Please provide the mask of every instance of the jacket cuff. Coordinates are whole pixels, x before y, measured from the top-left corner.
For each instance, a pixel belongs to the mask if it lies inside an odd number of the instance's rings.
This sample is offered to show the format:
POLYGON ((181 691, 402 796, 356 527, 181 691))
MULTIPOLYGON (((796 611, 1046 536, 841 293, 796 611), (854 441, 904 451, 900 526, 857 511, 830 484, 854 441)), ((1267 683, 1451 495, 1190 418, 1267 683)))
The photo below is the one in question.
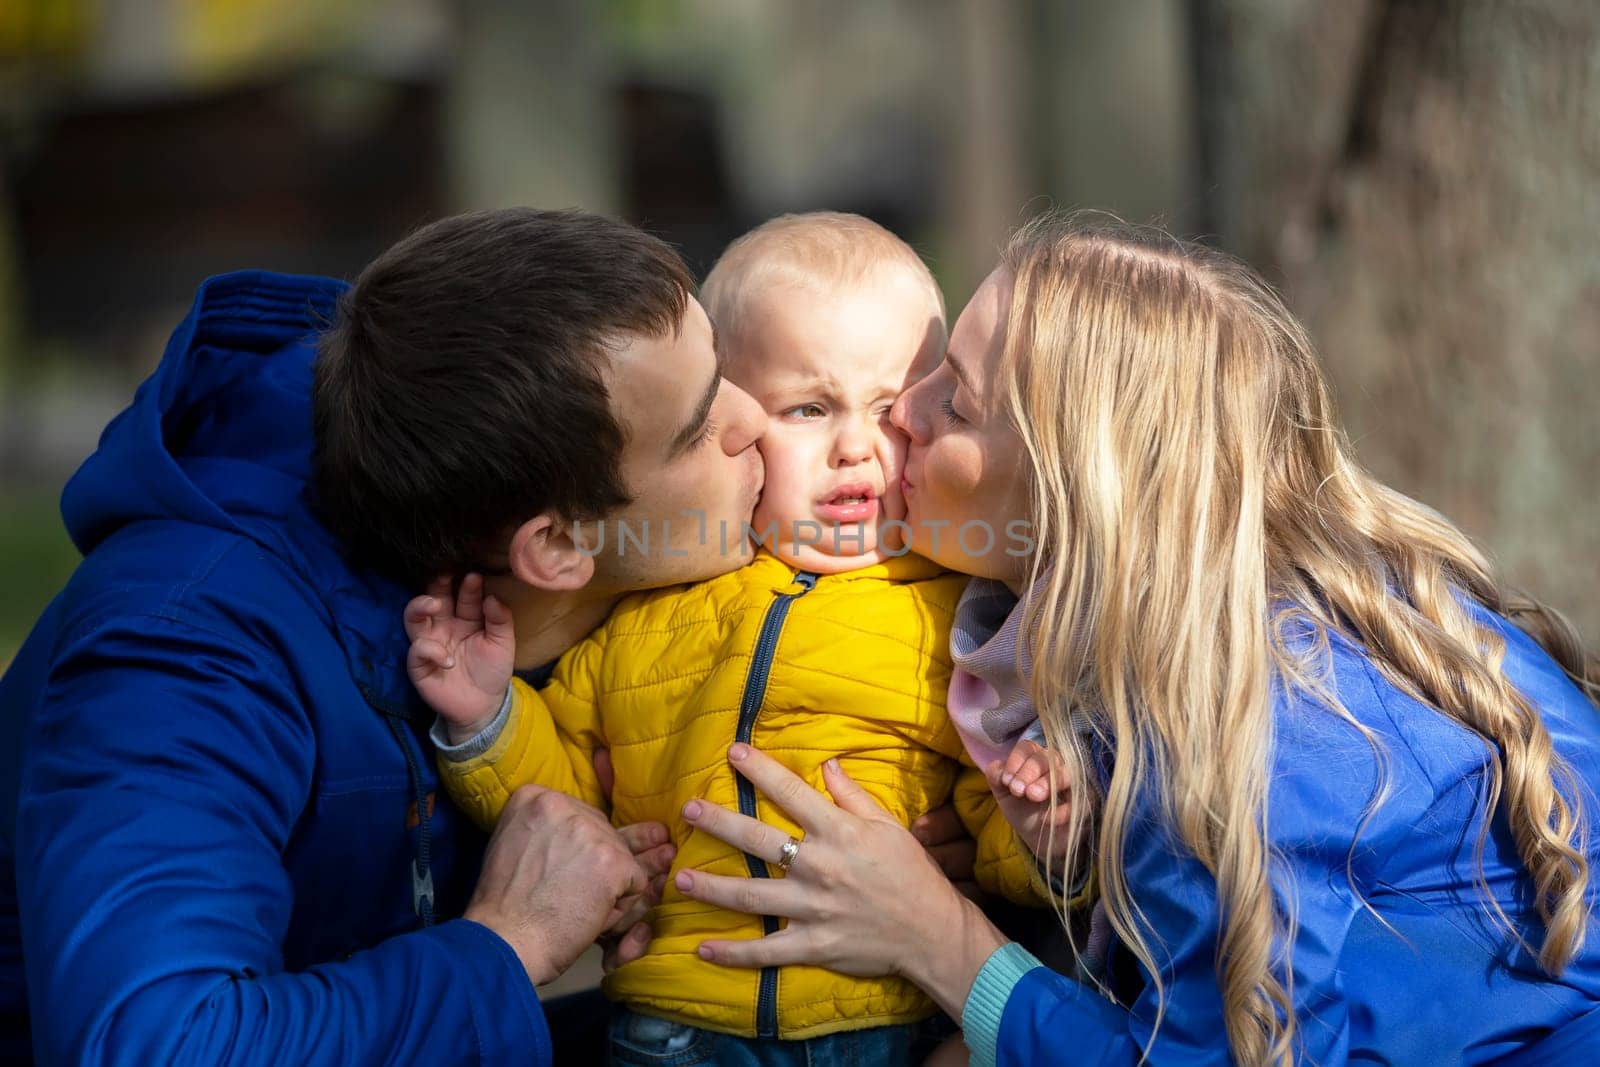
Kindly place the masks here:
POLYGON ((437 717, 430 731, 430 738, 442 758, 451 762, 465 762, 480 756, 491 748, 503 732, 509 720, 512 707, 512 690, 509 685, 499 710, 491 721, 475 735, 458 744, 450 744, 447 725, 443 719, 437 717))
POLYGON ((548 1025, 537 995, 519 958, 509 944, 492 930, 472 920, 458 919, 421 931, 419 935, 433 939, 451 962, 460 980, 458 988, 467 998, 481 1064, 512 1062, 550 1064, 551 1046, 548 1025))
POLYGON ((1070 910, 1077 910, 1092 902, 1096 895, 1096 889, 1093 863, 1084 863, 1069 886, 1063 880, 1048 870, 1041 859, 1030 852, 1034 863, 1034 871, 1040 885, 1048 887, 1049 895, 1057 905, 1070 910))
POLYGON ((1006 1005, 1016 985, 1027 973, 1044 965, 1024 948, 1012 941, 993 952, 980 971, 965 1002, 961 1017, 964 1040, 971 1054, 970 1067, 991 1067, 995 1064, 998 1037, 1006 1005))

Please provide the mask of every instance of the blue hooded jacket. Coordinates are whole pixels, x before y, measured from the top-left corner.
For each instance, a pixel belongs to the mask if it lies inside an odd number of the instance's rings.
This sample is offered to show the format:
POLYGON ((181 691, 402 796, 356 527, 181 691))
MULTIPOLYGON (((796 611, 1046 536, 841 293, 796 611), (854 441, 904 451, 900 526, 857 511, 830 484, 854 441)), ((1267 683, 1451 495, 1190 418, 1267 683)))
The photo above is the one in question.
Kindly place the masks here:
MULTIPOLYGON (((1276 702, 1267 807, 1275 892, 1294 913, 1291 992, 1299 1025, 1297 1062, 1333 1067, 1346 1064, 1447 1065, 1498 1063, 1511 1067, 1594 1064, 1600 1057, 1600 836, 1600 713, 1533 639, 1500 616, 1478 609, 1480 620, 1505 639, 1504 673, 1537 711, 1572 775, 1564 786, 1586 811, 1590 909, 1583 946, 1557 978, 1543 972, 1529 946, 1541 945, 1544 932, 1503 806, 1490 813, 1482 801, 1490 750, 1480 738, 1393 685, 1362 647, 1339 635, 1331 635, 1327 679, 1343 708, 1370 736, 1333 714, 1311 693, 1280 690, 1276 702), (1483 890, 1514 926, 1515 936, 1491 914, 1483 890), (1481 891, 1477 847, 1484 830, 1481 891), (1368 810, 1380 784, 1383 802, 1368 810)), ((962 1017, 974 1067, 1068 1063, 1125 1067, 1232 1063, 1216 966, 1220 925, 1216 880, 1176 836, 1147 794, 1132 819, 1124 856, 1125 874, 1165 986, 1165 1013, 1155 1028, 1162 996, 1141 965, 1145 985, 1127 1008, 1048 970, 1014 944, 994 953, 973 985, 962 1017)))
POLYGON ((549 1040, 539 1003, 513 950, 487 928, 465 920, 432 922, 433 914, 458 916, 476 879, 484 839, 441 800, 424 729, 427 718, 404 673, 403 588, 349 565, 307 504, 311 441, 310 390, 315 331, 332 320, 343 282, 248 271, 207 280, 158 367, 65 489, 62 514, 84 559, 0 682, 0 804, 0 1058, 13 1062, 34 1052, 42 1062, 200 1063, 549 1062, 549 1040))

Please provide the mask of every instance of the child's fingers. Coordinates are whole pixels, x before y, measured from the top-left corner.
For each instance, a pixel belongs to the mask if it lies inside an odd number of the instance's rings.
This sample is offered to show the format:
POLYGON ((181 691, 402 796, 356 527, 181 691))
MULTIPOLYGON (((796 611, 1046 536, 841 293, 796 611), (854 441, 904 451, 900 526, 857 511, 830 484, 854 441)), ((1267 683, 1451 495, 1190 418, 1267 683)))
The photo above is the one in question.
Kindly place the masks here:
MULTIPOLYGON (((1018 742, 1007 756, 1006 766, 1002 781, 1018 796, 1022 795, 1021 789, 1014 784, 1017 777, 1023 774, 1029 763, 1047 750, 1033 741, 1024 739, 1018 742)), ((1022 778, 1023 786, 1033 779, 1033 775, 1022 778)))
POLYGON ((1008 766, 1009 774, 1006 780, 1006 784, 1013 795, 1020 798, 1026 794, 1030 786, 1048 773, 1047 756, 1046 750, 1030 741, 1025 740, 1018 743, 1008 757, 1008 766))
POLYGON ((470 573, 463 578, 456 597, 455 614, 458 619, 476 622, 484 619, 483 608, 484 595, 482 574, 470 573))
POLYGON ((432 639, 424 638, 413 642, 408 652, 407 661, 407 669, 413 676, 454 667, 455 661, 443 643, 432 639))
POLYGON ((1007 775, 1015 775, 1020 771, 1026 761, 1039 747, 1033 742, 1023 739, 1016 744, 1008 755, 1005 762, 1004 771, 1007 775))
POLYGON ((1053 783, 1049 778, 1042 778, 1030 785, 1027 794, 1029 800, 1040 803, 1044 802, 1049 796, 1053 786, 1058 804, 1065 804, 1069 801, 1071 793, 1071 784, 1067 780, 1061 768, 1057 766, 1053 783))
POLYGON ((1070 792, 1070 784, 1067 779, 1065 762, 1058 753, 1048 750, 1041 750, 1036 760, 1030 760, 1030 766, 1036 766, 1037 776, 1030 784, 1027 791, 1028 799, 1041 803, 1049 797, 1052 787, 1057 793, 1058 799, 1064 801, 1070 792))
POLYGON ((1025 785, 1049 778, 1050 760, 1042 750, 1029 756, 1015 773, 1014 777, 1025 785))
POLYGON ((492 644, 508 648, 514 648, 514 631, 511 611, 498 597, 487 595, 483 601, 483 617, 486 636, 492 644))
POLYGON ((403 613, 406 636, 411 640, 415 640, 429 632, 431 625, 440 612, 441 602, 433 596, 423 595, 409 601, 403 613))
POLYGON ((1008 791, 1004 779, 1004 761, 997 759, 992 761, 983 769, 987 781, 992 791, 998 794, 1008 791))
POLYGON ((1025 795, 1030 801, 1039 802, 1045 800, 1049 794, 1052 761, 1048 752, 1042 749, 1030 755, 1021 768, 1014 777, 1014 783, 1019 783, 1023 786, 1023 791, 1017 791, 1014 784, 1013 789, 1017 796, 1025 795))

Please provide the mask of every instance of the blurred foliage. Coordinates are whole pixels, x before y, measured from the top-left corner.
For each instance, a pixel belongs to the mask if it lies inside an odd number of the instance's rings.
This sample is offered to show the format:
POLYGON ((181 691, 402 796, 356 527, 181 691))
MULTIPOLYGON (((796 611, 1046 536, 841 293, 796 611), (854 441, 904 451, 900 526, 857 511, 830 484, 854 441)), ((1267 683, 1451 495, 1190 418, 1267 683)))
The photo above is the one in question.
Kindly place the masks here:
POLYGON ((907 236, 927 259, 956 314, 1014 224, 1046 205, 1103 207, 1135 220, 1155 217, 1242 254, 1281 286, 1322 347, 1365 464, 1480 537, 1515 581, 1552 598, 1600 636, 1600 498, 1588 491, 1600 454, 1592 413, 1600 370, 1600 260, 1591 249, 1600 214, 1600 2, 1590 0, 1144 0, 1072 5, 1055 0, 877 0, 869 4, 762 4, 741 0, 0 0, 0 550, 19 596, 0 611, 1 654, 70 568, 71 549, 41 488, 63 480, 154 358, 199 276, 245 264, 342 273, 416 222, 453 207, 574 203, 644 221, 704 267, 737 231, 782 210, 859 209, 907 236))
POLYGON ((86 47, 92 31, 94 13, 88 0, 0 0, 0 57, 68 57, 80 54, 86 47))
POLYGON ((206 84, 237 78, 242 70, 269 68, 311 55, 348 39, 367 13, 378 4, 370 0, 184 0, 177 6, 182 17, 177 21, 179 52, 185 71, 194 82, 206 84))
POLYGON ((684 0, 610 0, 602 6, 603 25, 610 33, 625 44, 628 35, 650 36, 669 32, 682 24, 688 12, 684 0))

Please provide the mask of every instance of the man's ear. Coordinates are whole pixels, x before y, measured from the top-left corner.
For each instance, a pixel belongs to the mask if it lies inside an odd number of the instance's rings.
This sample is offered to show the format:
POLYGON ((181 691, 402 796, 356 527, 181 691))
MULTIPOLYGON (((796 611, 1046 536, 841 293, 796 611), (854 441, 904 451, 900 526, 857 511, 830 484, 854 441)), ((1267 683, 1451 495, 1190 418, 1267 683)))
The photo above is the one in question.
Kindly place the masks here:
POLYGON ((582 551, 572 538, 570 526, 549 513, 542 513, 519 526, 512 534, 509 547, 509 566, 515 577, 526 585, 549 591, 571 592, 581 589, 592 579, 595 570, 593 555, 582 551))

